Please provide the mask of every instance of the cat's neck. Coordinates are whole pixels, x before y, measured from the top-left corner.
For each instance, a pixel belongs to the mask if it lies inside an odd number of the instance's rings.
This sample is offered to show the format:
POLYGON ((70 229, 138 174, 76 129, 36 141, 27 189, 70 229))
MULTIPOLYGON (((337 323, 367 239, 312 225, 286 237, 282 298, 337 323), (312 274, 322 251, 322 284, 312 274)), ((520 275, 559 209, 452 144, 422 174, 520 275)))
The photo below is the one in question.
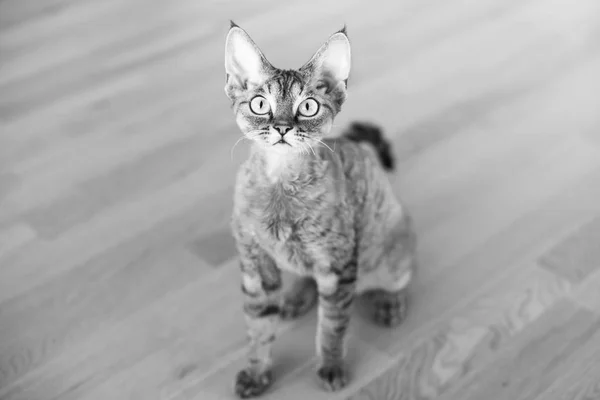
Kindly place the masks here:
POLYGON ((251 161, 257 170, 258 174, 262 176, 267 184, 284 184, 293 182, 298 183, 311 180, 320 172, 323 166, 323 161, 318 152, 312 153, 280 152, 274 151, 258 146, 253 146, 251 156, 251 161))

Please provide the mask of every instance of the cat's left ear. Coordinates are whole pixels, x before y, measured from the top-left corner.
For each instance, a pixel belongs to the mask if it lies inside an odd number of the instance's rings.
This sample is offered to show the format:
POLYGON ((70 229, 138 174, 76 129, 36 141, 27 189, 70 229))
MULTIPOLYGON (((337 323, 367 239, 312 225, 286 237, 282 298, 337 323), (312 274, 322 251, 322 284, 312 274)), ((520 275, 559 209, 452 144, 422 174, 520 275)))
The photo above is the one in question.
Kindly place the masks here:
POLYGON ((226 39, 225 58, 225 68, 227 76, 227 82, 225 88, 226 93, 231 97, 233 90, 246 90, 249 85, 253 85, 257 86, 264 83, 273 67, 267 60, 258 47, 244 30, 231 21, 231 26, 226 39))
POLYGON ((350 73, 351 61, 351 49, 349 40, 346 33, 345 26, 341 31, 337 32, 330 37, 313 56, 300 70, 308 71, 315 77, 327 84, 329 92, 342 84, 345 90, 350 73))

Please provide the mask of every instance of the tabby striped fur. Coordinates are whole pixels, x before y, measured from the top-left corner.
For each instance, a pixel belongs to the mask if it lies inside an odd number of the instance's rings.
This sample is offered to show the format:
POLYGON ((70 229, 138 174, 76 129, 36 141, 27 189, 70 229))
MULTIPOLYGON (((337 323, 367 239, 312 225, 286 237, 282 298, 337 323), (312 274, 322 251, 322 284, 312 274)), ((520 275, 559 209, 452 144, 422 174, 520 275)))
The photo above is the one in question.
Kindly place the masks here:
POLYGON ((272 344, 276 337, 277 323, 282 318, 293 318, 304 314, 316 303, 318 307, 316 350, 320 360, 317 371, 318 380, 325 389, 333 391, 343 388, 348 380, 345 352, 347 332, 355 295, 363 293, 372 300, 374 320, 390 327, 402 321, 406 312, 406 292, 415 267, 415 239, 407 213, 395 196, 385 171, 393 166, 389 145, 376 126, 355 123, 342 137, 330 137, 332 124, 346 97, 346 88, 350 66, 350 46, 345 30, 333 34, 306 65, 297 70, 281 70, 272 66, 245 31, 233 23, 226 42, 226 93, 230 97, 238 125, 245 137, 252 142, 251 154, 238 173, 234 201, 232 228, 239 254, 249 341, 248 365, 236 376, 235 391, 242 398, 261 395, 272 383, 272 344), (291 271, 297 278, 289 291, 283 292, 281 270, 291 271))

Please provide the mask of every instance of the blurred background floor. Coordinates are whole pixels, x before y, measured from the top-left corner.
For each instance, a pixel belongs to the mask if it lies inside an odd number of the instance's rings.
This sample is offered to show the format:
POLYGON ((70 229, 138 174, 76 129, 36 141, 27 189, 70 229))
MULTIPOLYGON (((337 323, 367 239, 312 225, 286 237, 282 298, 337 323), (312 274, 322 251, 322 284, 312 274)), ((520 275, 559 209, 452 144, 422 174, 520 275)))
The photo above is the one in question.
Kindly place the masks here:
POLYGON ((247 30, 276 67, 300 67, 330 34, 347 22, 354 58, 348 101, 337 121, 338 130, 351 120, 364 119, 382 124, 393 143, 400 162, 393 185, 414 214, 420 239, 421 271, 415 283, 411 313, 404 326, 390 331, 372 326, 359 311, 351 332, 351 386, 335 396, 321 392, 313 379, 315 315, 285 326, 275 350, 277 383, 264 399, 321 399, 564 400, 600 399, 600 2, 593 0, 410 0, 381 2, 308 0, 300 2, 258 1, 0 0, 0 399, 5 400, 192 400, 231 399, 233 375, 243 362, 245 337, 235 252, 228 228, 235 169, 245 157, 246 143, 230 150, 240 135, 224 93, 223 48, 230 17, 247 30))

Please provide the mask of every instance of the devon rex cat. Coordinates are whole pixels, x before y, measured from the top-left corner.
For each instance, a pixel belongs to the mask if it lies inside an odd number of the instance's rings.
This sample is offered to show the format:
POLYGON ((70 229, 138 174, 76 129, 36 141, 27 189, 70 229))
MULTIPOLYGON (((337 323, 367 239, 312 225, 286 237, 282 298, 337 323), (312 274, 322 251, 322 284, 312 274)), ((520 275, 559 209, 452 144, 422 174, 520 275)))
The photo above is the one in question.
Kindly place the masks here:
POLYGON ((353 124, 343 137, 328 138, 334 118, 344 102, 350 69, 350 44, 344 29, 332 35, 308 62, 298 70, 282 70, 271 65, 246 32, 232 22, 226 41, 225 64, 227 79, 225 90, 232 102, 237 124, 246 138, 252 141, 251 155, 239 171, 235 192, 232 228, 240 258, 244 307, 249 339, 249 358, 247 367, 238 373, 234 389, 241 398, 257 396, 264 392, 272 382, 271 349, 279 319, 296 317, 305 313, 318 301, 318 318, 316 348, 319 359, 317 376, 324 389, 333 391, 343 388, 348 380, 345 362, 345 338, 351 316, 351 306, 357 294, 365 293, 372 306, 374 321, 391 327, 401 322, 406 314, 407 288, 415 269, 415 238, 408 215, 394 194, 385 171, 394 168, 388 144, 376 127, 364 124, 353 124), (290 291, 282 293, 281 270, 292 271, 297 277, 290 291))

